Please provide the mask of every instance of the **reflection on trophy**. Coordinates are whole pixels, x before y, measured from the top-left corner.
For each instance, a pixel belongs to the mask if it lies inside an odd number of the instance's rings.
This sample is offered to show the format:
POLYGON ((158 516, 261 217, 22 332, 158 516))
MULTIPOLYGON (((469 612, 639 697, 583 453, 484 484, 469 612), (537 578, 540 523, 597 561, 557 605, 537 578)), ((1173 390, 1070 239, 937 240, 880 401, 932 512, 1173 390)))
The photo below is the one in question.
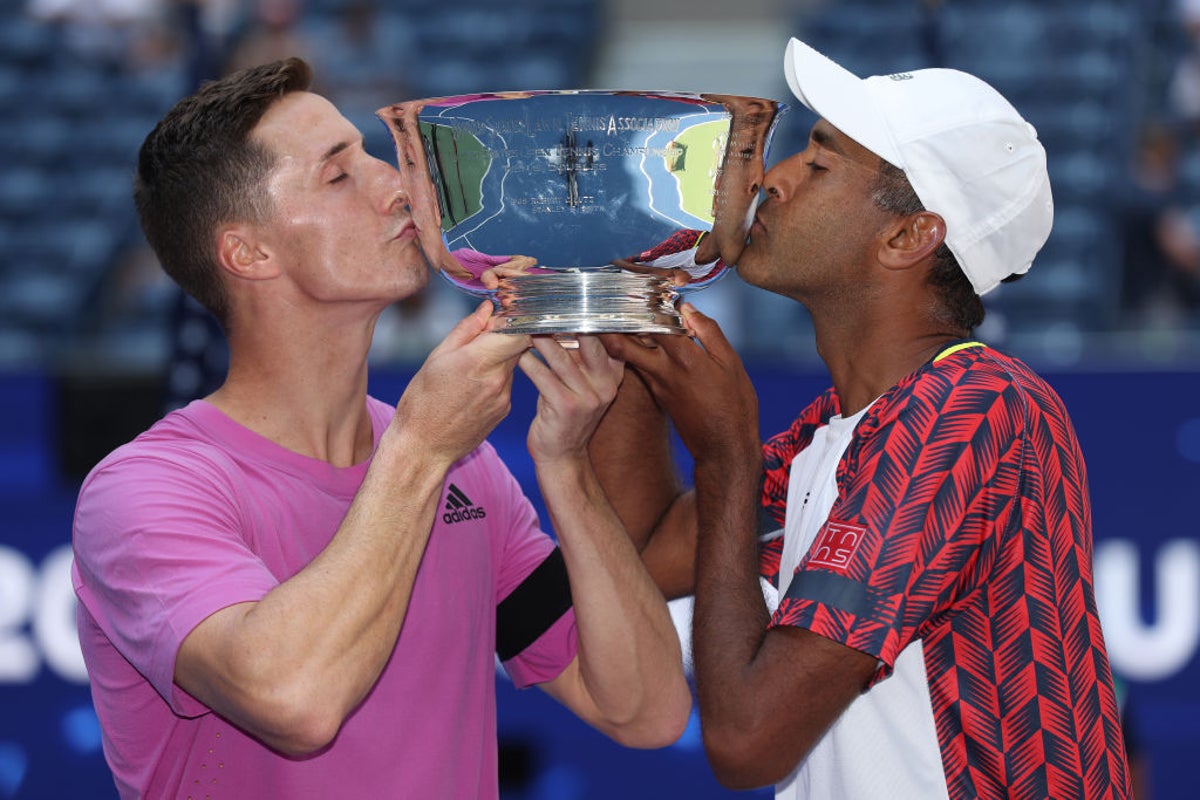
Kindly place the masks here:
POLYGON ((676 304, 681 296, 711 285, 736 264, 752 222, 773 130, 786 105, 761 98, 714 94, 537 90, 423 99, 394 104, 376 112, 391 132, 421 246, 433 269, 464 291, 493 298, 504 331, 517 333, 684 332, 676 304))

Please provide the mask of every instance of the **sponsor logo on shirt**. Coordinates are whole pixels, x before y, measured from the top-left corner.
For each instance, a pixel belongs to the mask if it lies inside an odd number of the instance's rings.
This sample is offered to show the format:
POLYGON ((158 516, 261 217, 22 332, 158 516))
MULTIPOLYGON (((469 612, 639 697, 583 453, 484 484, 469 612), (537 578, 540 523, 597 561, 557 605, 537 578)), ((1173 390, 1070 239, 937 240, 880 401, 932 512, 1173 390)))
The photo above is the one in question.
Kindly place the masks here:
POLYGON ((844 572, 853 555, 865 537, 866 531, 865 526, 828 520, 818 534, 809 551, 808 567, 818 567, 844 572))
POLYGON ((475 505, 464 492, 451 482, 448 489, 447 498, 444 508, 445 512, 442 516, 443 523, 452 524, 486 517, 486 512, 483 507, 475 505))

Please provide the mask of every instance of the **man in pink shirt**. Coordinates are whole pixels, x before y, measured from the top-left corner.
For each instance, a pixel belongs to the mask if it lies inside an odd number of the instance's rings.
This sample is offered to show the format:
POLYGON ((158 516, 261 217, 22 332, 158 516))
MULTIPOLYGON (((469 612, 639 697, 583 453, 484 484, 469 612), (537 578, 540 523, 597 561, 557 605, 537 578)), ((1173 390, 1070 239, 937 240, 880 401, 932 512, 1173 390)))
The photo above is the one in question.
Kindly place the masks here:
POLYGON ((613 739, 634 747, 662 747, 680 735, 691 707, 676 635, 665 605, 603 494, 587 459, 587 441, 616 391, 624 367, 588 336, 571 352, 550 341, 489 331, 489 303, 461 322, 431 354, 394 408, 367 395, 367 357, 375 321, 387 306, 425 287, 429 274, 395 169, 364 152, 361 134, 325 99, 308 91, 311 73, 302 60, 290 59, 234 74, 181 101, 148 136, 139 157, 134 194, 146 235, 166 271, 220 321, 230 343, 230 371, 218 391, 170 415, 96 466, 80 490, 74 533, 80 635, 108 760, 122 797, 264 798, 454 798, 497 797, 494 664, 498 655, 517 686, 538 685, 613 739), (508 411, 513 370, 518 363, 542 393, 528 440, 558 544, 540 530, 533 508, 484 437, 508 411))

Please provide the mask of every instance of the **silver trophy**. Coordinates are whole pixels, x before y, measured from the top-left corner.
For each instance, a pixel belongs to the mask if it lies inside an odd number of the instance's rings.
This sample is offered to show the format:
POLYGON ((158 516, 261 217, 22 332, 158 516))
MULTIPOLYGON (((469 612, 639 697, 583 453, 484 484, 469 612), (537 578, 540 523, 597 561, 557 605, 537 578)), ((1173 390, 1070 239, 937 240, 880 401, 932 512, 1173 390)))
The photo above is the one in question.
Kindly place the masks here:
POLYGON ((684 333, 677 306, 679 297, 713 284, 737 262, 752 222, 773 130, 786 105, 772 100, 744 96, 667 92, 541 90, 479 94, 415 100, 390 105, 376 112, 391 132, 422 249, 432 268, 464 292, 492 297, 504 332, 565 334, 607 332, 684 333))

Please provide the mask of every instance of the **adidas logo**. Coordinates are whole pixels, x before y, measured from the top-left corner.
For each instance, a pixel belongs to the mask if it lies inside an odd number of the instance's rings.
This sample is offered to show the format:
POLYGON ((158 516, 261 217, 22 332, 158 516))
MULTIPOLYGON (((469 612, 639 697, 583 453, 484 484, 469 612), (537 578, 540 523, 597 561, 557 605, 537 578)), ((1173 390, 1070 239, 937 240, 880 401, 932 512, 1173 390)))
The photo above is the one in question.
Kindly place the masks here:
POLYGON ((444 508, 446 513, 441 516, 444 523, 450 524, 473 519, 481 519, 487 516, 485 509, 474 505, 464 492, 451 482, 448 489, 447 498, 444 508))

